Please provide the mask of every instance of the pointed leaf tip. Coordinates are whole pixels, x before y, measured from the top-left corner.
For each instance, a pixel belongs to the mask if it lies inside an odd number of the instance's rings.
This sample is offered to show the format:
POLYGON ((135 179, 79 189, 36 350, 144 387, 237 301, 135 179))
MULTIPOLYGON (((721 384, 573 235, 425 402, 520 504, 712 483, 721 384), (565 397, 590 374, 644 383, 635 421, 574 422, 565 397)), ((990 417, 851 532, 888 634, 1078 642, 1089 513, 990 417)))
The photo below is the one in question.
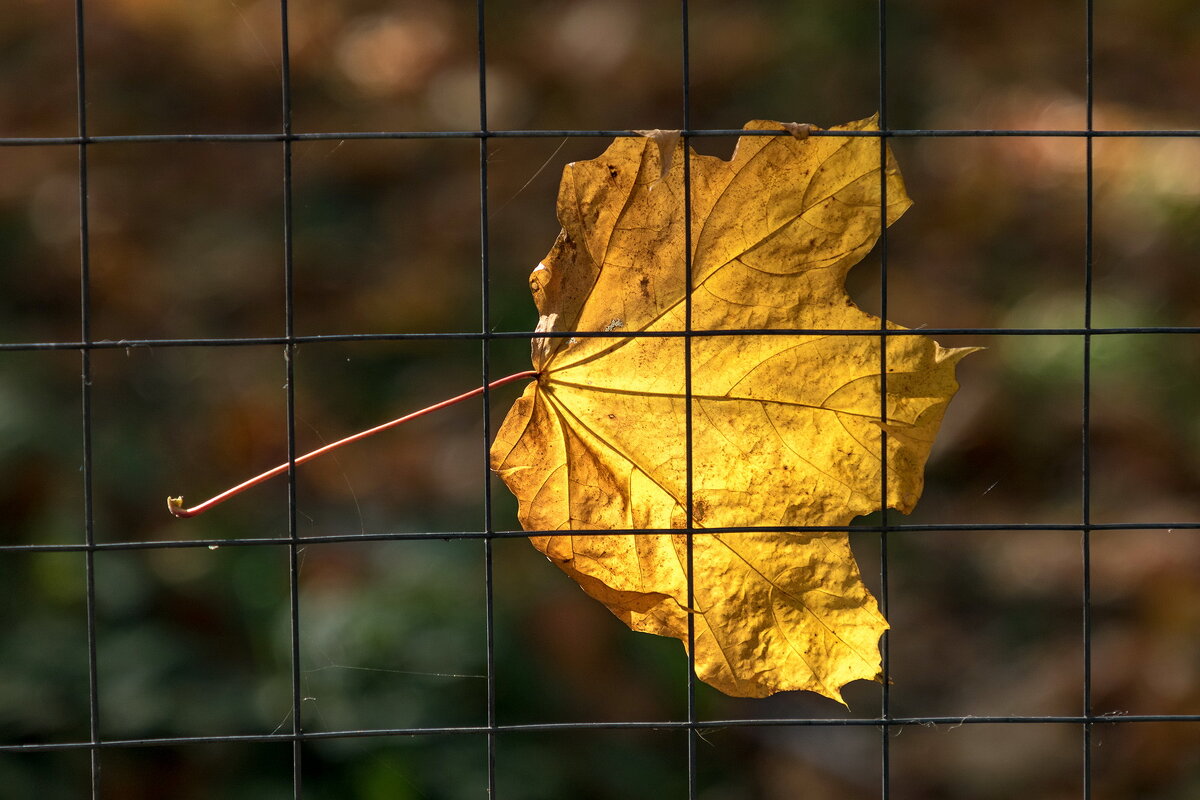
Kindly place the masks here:
POLYGON ((808 123, 802 123, 790 122, 788 123, 783 123, 783 127, 795 138, 801 140, 807 139, 812 131, 820 129, 816 126, 808 123))
POLYGON ((672 165, 676 149, 681 136, 681 130, 670 130, 655 129, 651 130, 638 130, 634 132, 652 140, 657 145, 660 169, 659 180, 665 177, 669 172, 672 165))

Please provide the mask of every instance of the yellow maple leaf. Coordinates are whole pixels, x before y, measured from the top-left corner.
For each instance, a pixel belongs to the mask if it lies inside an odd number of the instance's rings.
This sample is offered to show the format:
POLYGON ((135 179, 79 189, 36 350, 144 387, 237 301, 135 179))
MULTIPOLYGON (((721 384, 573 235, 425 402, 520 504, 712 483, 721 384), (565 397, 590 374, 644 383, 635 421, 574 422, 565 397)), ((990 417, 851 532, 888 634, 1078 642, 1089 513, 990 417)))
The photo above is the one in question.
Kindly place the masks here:
MULTIPOLYGON (((878 641, 887 624, 860 576, 845 533, 783 532, 771 526, 841 526, 880 507, 882 431, 887 430, 887 505, 908 513, 921 493, 925 459, 956 384, 953 365, 971 349, 947 349, 917 334, 887 338, 886 422, 880 419, 880 335, 744 333, 784 329, 880 331, 880 320, 854 306, 844 288, 845 273, 874 246, 880 231, 880 147, 876 136, 742 136, 730 161, 689 153, 692 221, 691 386, 695 669, 699 678, 733 696, 763 696, 782 690, 807 689, 841 701, 840 688, 852 680, 877 678, 880 668, 878 641), (758 530, 705 532, 745 526, 758 530)), ((529 531, 588 531, 530 536, 533 544, 634 630, 687 639, 687 491, 685 343, 684 144, 658 138, 619 138, 598 158, 565 167, 556 208, 563 229, 547 258, 530 275, 542 331, 605 333, 609 336, 544 336, 532 341, 536 377, 506 417, 491 449, 491 465, 518 498, 520 523, 529 531)), ((888 225, 911 205, 891 155, 886 169, 888 225)), ((776 122, 752 121, 749 130, 795 130, 776 122)), ((874 117, 831 130, 874 130, 874 117)))

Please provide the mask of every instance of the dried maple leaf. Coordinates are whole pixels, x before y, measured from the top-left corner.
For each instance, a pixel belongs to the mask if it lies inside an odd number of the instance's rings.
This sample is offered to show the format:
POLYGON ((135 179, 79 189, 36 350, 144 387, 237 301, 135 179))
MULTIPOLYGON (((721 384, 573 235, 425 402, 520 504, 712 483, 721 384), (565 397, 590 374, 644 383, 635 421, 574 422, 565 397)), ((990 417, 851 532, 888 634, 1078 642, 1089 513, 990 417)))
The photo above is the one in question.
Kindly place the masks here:
MULTIPOLYGON (((782 533, 771 526, 841 526, 881 505, 881 429, 887 429, 888 505, 908 513, 921 493, 923 466, 946 406, 957 387, 953 366, 968 349, 945 349, 926 337, 902 335, 887 338, 887 420, 881 424, 879 335, 708 334, 704 331, 757 329, 880 330, 880 320, 854 306, 844 288, 845 274, 875 244, 880 230, 880 147, 876 137, 742 136, 730 161, 689 153, 692 209, 691 378, 695 667, 699 678, 733 696, 764 696, 780 690, 807 689, 841 701, 840 687, 852 680, 879 676, 878 640, 888 625, 862 582, 845 533, 782 533), (751 532, 703 532, 728 527, 762 528, 751 532)), ((532 344, 537 377, 510 411, 491 449, 491 465, 519 499, 519 519, 527 531, 590 531, 532 537, 530 542, 633 629, 688 640, 686 532, 594 533, 598 530, 686 528, 685 343, 683 336, 628 336, 629 332, 679 332, 685 330, 684 143, 662 151, 651 138, 619 138, 597 159, 567 165, 556 205, 563 229, 550 253, 530 276, 542 331, 612 332, 612 337, 538 337, 532 344)), ((889 159, 886 171, 889 225, 910 205, 898 169, 889 159)), ((747 130, 786 130, 779 122, 753 121, 747 130)), ((874 130, 874 118, 845 125, 844 130, 874 130)))

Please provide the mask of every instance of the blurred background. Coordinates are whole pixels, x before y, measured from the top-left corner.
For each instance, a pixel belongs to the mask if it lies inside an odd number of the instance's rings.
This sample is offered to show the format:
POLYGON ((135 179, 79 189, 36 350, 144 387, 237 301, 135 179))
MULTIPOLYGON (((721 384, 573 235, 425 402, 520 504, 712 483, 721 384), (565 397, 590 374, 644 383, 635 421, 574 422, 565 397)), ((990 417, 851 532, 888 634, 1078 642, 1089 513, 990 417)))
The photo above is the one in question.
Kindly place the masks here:
MULTIPOLYGON (((529 331, 536 321, 525 278, 555 239, 554 197, 562 165, 603 151, 602 138, 488 140, 488 284, 482 285, 478 140, 299 141, 293 148, 295 323, 298 334, 479 332, 486 290, 494 331, 529 331)), ((88 149, 92 337, 99 339, 278 336, 283 334, 283 157, 280 143, 100 143, 88 149)), ((100 735, 112 739, 272 733, 292 728, 286 546, 98 551, 95 557, 100 735)), ((1081 139, 1033 138, 896 138, 893 145, 916 205, 889 232, 887 315, 906 327, 1075 327, 1083 325, 1087 165, 1081 139)), ((1075 715, 1083 710, 1081 535, 1073 531, 953 531, 892 533, 888 545, 892 713, 901 716, 1075 715)), ((277 481, 188 523, 171 519, 162 507, 168 493, 199 500, 282 460, 286 452, 282 347, 131 347, 92 354, 94 532, 100 542, 287 536, 286 486, 277 481)), ((432 536, 416 540, 308 544, 300 551, 300 645, 306 731, 486 724, 484 545, 432 536)), ((966 361, 912 521, 945 525, 1081 522, 1083 344, 1077 336, 942 336, 942 343, 988 347, 966 361)), ((267 133, 280 131, 280 15, 275 0, 88 0, 85 27, 89 134, 267 133)), ((1085 126, 1085 3, 915 1, 888 5, 887 112, 891 128, 1079 129, 1085 126)), ((491 129, 639 129, 681 127, 680 8, 671 2, 489 0, 486 6, 488 117, 491 129)), ((479 126, 475 3, 464 0, 293 0, 289 6, 295 132, 472 130, 479 126)), ((686 663, 678 643, 630 633, 519 538, 495 542, 495 634, 499 723, 684 719, 686 663)), ((726 129, 756 117, 834 126, 879 109, 877 4, 858 0, 775 3, 690 2, 692 126, 726 129)), ((1200 520, 1200 344, 1194 334, 1094 336, 1090 412, 1092 522, 1138 524, 1200 520)), ((1099 327, 1200 325, 1200 138, 1099 138, 1094 142, 1093 323, 1099 327)), ((1092 698, 1097 714, 1200 714, 1200 538, 1195 530, 1132 529, 1092 535, 1092 698)), ((486 472, 482 407, 478 401, 444 411, 299 470, 301 535, 483 530, 488 491, 493 528, 516 529, 515 502, 486 472)), ((0 550, 0 744, 78 742, 89 738, 83 554, 0 550)), ((77 544, 84 540, 79 353, 0 350, 0 545, 77 544)), ((79 340, 79 155, 71 145, 0 146, 0 342, 79 340)), ((304 450, 479 385, 481 344, 459 339, 307 344, 296 352, 296 433, 304 450)), ((894 798, 1077 798, 1082 794, 1083 736, 1074 724, 968 724, 893 731, 890 784, 894 798)), ((1095 2, 1095 127, 1102 129, 1200 129, 1200 7, 1185 0, 1095 2)), ((872 727, 712 727, 699 746, 702 798, 878 797, 880 733, 872 727)), ((496 768, 501 797, 684 797, 686 737, 677 731, 581 731, 500 735, 496 768)), ((305 798, 477 798, 486 795, 486 740, 475 735, 314 740, 304 746, 305 798)), ((76 134, 74 4, 68 0, 10 0, 0 22, 0 138, 76 134)), ((290 745, 221 743, 103 750, 103 792, 111 798, 290 797, 290 745)), ((1144 722, 1095 726, 1093 798, 1183 798, 1200 796, 1200 725, 1144 722)), ((87 797, 87 751, 0 753, 0 797, 87 797)), ((741 702, 698 687, 703 718, 876 717, 881 688, 867 682, 848 687, 849 710, 807 695, 741 702)), ((880 308, 878 253, 851 272, 851 294, 868 311, 880 308)), ((528 368, 527 340, 491 344, 492 376, 528 368)), ((880 537, 852 537, 869 584, 878 590, 880 537)), ((493 393, 492 430, 520 390, 493 393)), ((702 138, 698 150, 728 156, 732 139, 702 138)))

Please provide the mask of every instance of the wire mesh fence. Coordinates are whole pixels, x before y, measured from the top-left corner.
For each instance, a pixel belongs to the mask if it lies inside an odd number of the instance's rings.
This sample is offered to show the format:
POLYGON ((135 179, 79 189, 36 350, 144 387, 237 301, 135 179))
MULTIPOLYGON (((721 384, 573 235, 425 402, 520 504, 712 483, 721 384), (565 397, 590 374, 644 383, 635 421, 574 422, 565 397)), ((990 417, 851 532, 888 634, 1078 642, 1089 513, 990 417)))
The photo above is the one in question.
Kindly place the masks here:
POLYGON ((1195 55, 1200 23, 1182 6, 1149 11, 1116 1, 1009 13, 944 4, 816 3, 788 11, 763 2, 732 11, 713 3, 429 3, 337 9, 296 2, 210 4, 78 2, 29 5, 0 26, 1 42, 45 42, 13 58, 0 129, 3 314, 0 362, 3 629, 0 649, 0 782, 13 797, 509 797, 1190 797, 1200 785, 1200 671, 1196 637, 1200 446, 1194 400, 1200 361, 1195 264, 1200 152, 1195 55), (865 517, 850 530, 857 556, 890 618, 883 683, 848 687, 849 709, 804 695, 735 701, 697 684, 676 643, 632 635, 543 562, 516 528, 515 503, 487 471, 487 446, 514 394, 498 390, 391 438, 309 466, 212 516, 178 523, 160 505, 168 493, 214 490, 335 437, 527 367, 532 325, 526 275, 559 230, 551 212, 558 171, 635 128, 678 128, 697 151, 727 155, 744 119, 810 117, 824 126, 877 112, 917 205, 849 278, 858 305, 951 344, 988 346, 965 370, 916 512, 865 517))

